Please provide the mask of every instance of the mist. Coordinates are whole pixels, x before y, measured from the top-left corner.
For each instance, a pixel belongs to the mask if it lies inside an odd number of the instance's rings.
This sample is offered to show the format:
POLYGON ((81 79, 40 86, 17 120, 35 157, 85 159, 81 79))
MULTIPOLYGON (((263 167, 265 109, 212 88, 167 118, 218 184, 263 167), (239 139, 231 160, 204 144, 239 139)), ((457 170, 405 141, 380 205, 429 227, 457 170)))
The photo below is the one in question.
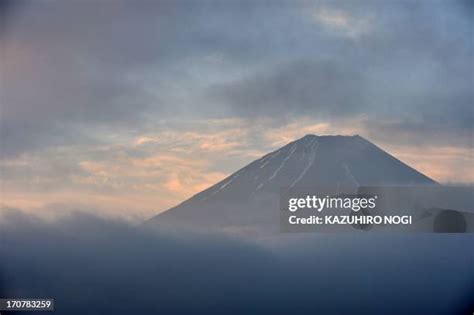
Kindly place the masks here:
POLYGON ((40 220, 33 216, 11 212, 0 221, 0 296, 9 298, 34 297, 55 298, 55 314, 289 314, 349 314, 377 314, 381 312, 385 314, 462 314, 472 309, 474 269, 473 235, 381 235, 376 239, 363 234, 351 235, 327 235, 319 234, 283 235, 279 239, 270 241, 254 241, 213 234, 193 234, 179 231, 175 233, 146 230, 123 221, 100 218, 85 214, 73 214, 53 222, 40 220))

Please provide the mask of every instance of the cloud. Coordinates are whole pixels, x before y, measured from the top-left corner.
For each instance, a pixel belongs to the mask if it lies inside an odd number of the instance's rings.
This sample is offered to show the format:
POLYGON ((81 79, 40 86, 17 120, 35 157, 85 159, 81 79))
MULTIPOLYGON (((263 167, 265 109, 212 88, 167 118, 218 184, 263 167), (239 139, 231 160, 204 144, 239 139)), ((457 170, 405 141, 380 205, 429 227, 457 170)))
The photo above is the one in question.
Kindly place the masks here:
POLYGON ((337 10, 323 7, 319 7, 312 12, 312 16, 315 20, 317 22, 343 36, 346 36, 352 39, 356 39, 359 37, 369 33, 371 30, 370 22, 369 18, 358 18, 354 16, 347 12, 341 10, 337 10))
POLYGON ((96 5, 85 2, 65 3, 52 1, 47 3, 7 4, 8 26, 1 39, 2 76, 9 80, 2 80, 2 113, 0 126, 2 155, 10 157, 26 152, 67 144, 88 144, 103 141, 101 133, 104 126, 111 130, 130 129, 143 134, 147 124, 156 120, 178 117, 196 119, 231 118, 237 116, 248 118, 324 117, 332 122, 344 116, 366 114, 371 121, 394 119, 403 121, 416 116, 426 126, 445 125, 447 129, 470 130, 473 123, 472 98, 472 47, 467 39, 472 36, 472 22, 466 14, 470 6, 463 2, 429 5, 419 2, 408 3, 361 1, 320 2, 316 5, 255 2, 235 2, 231 4, 218 4, 214 2, 186 3, 157 2, 138 5, 121 1, 96 5))
POLYGON ((462 313, 471 306, 472 282, 472 235, 454 235, 448 238, 441 235, 403 236, 385 235, 376 239, 364 234, 358 237, 311 235, 301 238, 281 239, 269 249, 265 243, 258 245, 248 240, 231 239, 223 235, 199 235, 178 231, 172 233, 154 232, 138 229, 124 222, 104 219, 82 214, 63 217, 60 221, 49 222, 13 211, 3 216, 0 222, 1 234, 0 249, 7 253, 0 262, 0 295, 7 297, 51 297, 55 299, 55 313, 60 314, 128 314, 132 313, 147 314, 164 313, 169 314, 241 314, 279 314, 294 312, 300 314, 329 313, 347 313, 379 314, 382 309, 385 314, 416 313, 445 314, 462 313), (341 296, 341 286, 349 293, 341 296))
POLYGON ((155 154, 147 153, 145 157, 127 155, 125 149, 115 149, 105 151, 106 159, 94 158, 83 153, 76 154, 70 151, 55 157, 55 151, 18 160, 3 162, 0 167, 5 175, 2 182, 2 204, 10 207, 19 206, 36 211, 49 205, 59 203, 67 209, 73 209, 77 206, 101 208, 103 212, 109 215, 144 219, 177 204, 225 177, 226 173, 212 169, 209 159, 193 158, 195 151, 190 154, 182 154, 163 151, 155 154))
POLYGON ((241 164, 246 164, 250 158, 258 157, 264 153, 246 143, 252 133, 245 130, 245 121, 225 119, 221 120, 178 122, 182 131, 178 133, 173 126, 161 126, 153 133, 140 134, 123 132, 117 135, 119 142, 113 140, 109 143, 70 145, 64 145, 0 161, 0 170, 3 174, 2 205, 9 207, 20 207, 35 211, 41 211, 53 204, 61 204, 64 212, 78 207, 99 208, 108 215, 129 217, 143 219, 175 205, 217 182, 234 170, 232 164, 239 160, 241 164), (192 129, 184 125, 193 124, 192 129))
POLYGON ((300 61, 283 65, 272 69, 268 72, 258 73, 244 80, 221 86, 214 87, 210 93, 214 95, 222 102, 228 102, 238 115, 252 116, 256 115, 263 116, 271 116, 278 115, 283 117, 291 113, 325 118, 329 117, 350 115, 361 110, 358 106, 365 103, 361 91, 364 91, 364 79, 361 71, 355 71, 354 65, 346 65, 329 61, 300 61))
POLYGON ((474 157, 472 149, 468 149, 461 147, 439 146, 406 146, 394 145, 386 143, 382 146, 399 159, 423 173, 429 176, 438 182, 443 183, 470 184, 473 182, 474 174, 474 157))
POLYGON ((270 143, 273 147, 278 148, 304 136, 308 134, 321 135, 332 135, 336 134, 343 135, 355 135, 360 133, 364 133, 364 127, 367 120, 362 116, 360 117, 349 118, 346 120, 340 120, 332 122, 325 120, 318 121, 310 118, 296 119, 292 119, 282 125, 271 128, 264 132, 264 137, 265 141, 270 143))

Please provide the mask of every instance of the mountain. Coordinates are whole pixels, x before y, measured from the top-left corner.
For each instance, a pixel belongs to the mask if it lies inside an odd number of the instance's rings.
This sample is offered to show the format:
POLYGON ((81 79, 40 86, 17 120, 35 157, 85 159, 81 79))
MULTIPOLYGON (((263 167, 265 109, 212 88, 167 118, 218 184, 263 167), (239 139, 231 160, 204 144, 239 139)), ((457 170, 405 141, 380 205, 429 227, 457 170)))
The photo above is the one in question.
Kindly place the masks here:
POLYGON ((180 204, 149 220, 145 225, 173 228, 177 227, 245 233, 250 233, 264 229, 279 229, 279 190, 284 187, 330 185, 339 187, 350 187, 386 185, 407 185, 436 184, 436 182, 407 165, 360 136, 323 136, 307 135, 254 161, 213 186, 197 194, 180 204))

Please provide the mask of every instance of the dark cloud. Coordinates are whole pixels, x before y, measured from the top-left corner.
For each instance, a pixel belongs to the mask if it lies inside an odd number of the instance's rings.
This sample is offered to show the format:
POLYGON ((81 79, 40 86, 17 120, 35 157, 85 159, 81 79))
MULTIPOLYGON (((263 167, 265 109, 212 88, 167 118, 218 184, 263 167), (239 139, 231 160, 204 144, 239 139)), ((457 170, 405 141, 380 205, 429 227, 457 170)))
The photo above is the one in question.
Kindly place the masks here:
POLYGON ((337 116, 342 118, 361 111, 360 104, 366 104, 362 94, 365 82, 361 71, 356 71, 352 64, 337 63, 332 61, 311 61, 307 62, 301 61, 272 68, 270 73, 257 74, 243 81, 216 87, 211 91, 220 101, 228 101, 238 115, 253 116, 257 115, 273 117, 275 115, 285 116, 289 113, 297 113, 301 115, 310 115, 322 118, 337 116))
POLYGON ((443 145, 449 147, 468 148, 468 150, 474 146, 474 130, 468 126, 465 128, 450 125, 450 122, 443 122, 438 120, 448 120, 449 118, 443 117, 439 117, 437 122, 416 121, 409 119, 402 121, 378 121, 367 122, 365 128, 368 137, 378 143, 389 143, 395 145, 412 145, 421 147, 426 146, 426 147, 443 145))
POLYGON ((266 2, 235 1, 224 3, 212 1, 68 2, 23 2, 19 5, 8 4, 1 9, 10 17, 0 40, 2 68, 1 73, 2 114, 0 127, 2 148, 9 156, 46 146, 58 145, 58 135, 66 138, 66 142, 90 141, 82 135, 98 126, 141 128, 146 120, 164 119, 185 114, 192 117, 240 115, 244 117, 261 117, 306 116, 336 120, 349 115, 367 114, 371 121, 388 121, 387 117, 402 123, 415 116, 426 127, 442 123, 451 132, 473 128, 473 57, 471 5, 466 2, 421 1, 380 3, 368 1, 266 2))
MULTIPOLYGON (((57 145, 62 142, 79 143, 84 140, 84 130, 89 130, 95 126, 106 125, 121 127, 132 124, 137 125, 153 101, 139 80, 130 79, 136 69, 142 69, 163 57, 161 51, 166 41, 161 34, 166 34, 171 20, 175 23, 170 5, 157 3, 150 12, 146 10, 150 5, 146 2, 134 8, 122 2, 110 3, 76 2, 67 4, 59 2, 37 3, 29 2, 16 8, 14 17, 10 17, 9 25, 0 42, 2 112, 0 124, 1 130, 2 154, 11 155, 46 146, 57 145)), ((154 104, 159 109, 161 104, 154 104)))
POLYGON ((402 314, 451 314, 469 309, 473 276, 472 235, 407 235, 374 237, 368 236, 305 235, 282 238, 269 249, 265 246, 242 240, 233 240, 221 235, 193 235, 178 230, 175 234, 145 231, 122 222, 106 220, 84 215, 71 216, 54 223, 49 223, 12 211, 2 219, 0 227, 0 248, 3 254, 0 262, 1 296, 12 297, 55 297, 57 314, 154 314, 158 313, 175 314, 285 314, 289 313, 308 314, 320 313, 329 314, 402 314))
POLYGON ((9 23, 11 19, 15 18, 16 12, 18 8, 22 5, 24 1, 18 0, 20 1, 10 0, 2 0, 4 1, 0 1, 0 37, 7 29, 8 26, 9 28, 9 23))
MULTIPOLYGON (((472 129, 474 125, 473 92, 473 73, 472 19, 466 18, 457 5, 448 5, 442 2, 395 2, 385 3, 366 1, 329 1, 316 5, 314 10, 323 9, 326 15, 331 14, 343 21, 318 21, 337 24, 331 26, 344 28, 333 32, 331 40, 317 35, 310 51, 298 50, 304 57, 294 54, 288 57, 292 62, 269 66, 248 77, 213 87, 211 95, 217 95, 220 103, 229 104, 234 113, 252 117, 256 115, 273 117, 307 115, 317 118, 329 116, 333 121, 352 115, 365 115, 368 119, 368 125, 376 124, 380 130, 387 121, 387 130, 394 131, 396 121, 401 128, 395 131, 406 133, 403 125, 417 124, 416 128, 410 128, 413 137, 420 138, 428 134, 416 134, 417 130, 436 130, 441 137, 428 136, 427 141, 451 145, 453 134, 463 134, 462 145, 472 143, 472 129), (344 31, 349 32, 357 26, 357 21, 365 21, 367 31, 356 38, 344 38, 344 31)), ((312 28, 318 28, 317 18, 312 28)))

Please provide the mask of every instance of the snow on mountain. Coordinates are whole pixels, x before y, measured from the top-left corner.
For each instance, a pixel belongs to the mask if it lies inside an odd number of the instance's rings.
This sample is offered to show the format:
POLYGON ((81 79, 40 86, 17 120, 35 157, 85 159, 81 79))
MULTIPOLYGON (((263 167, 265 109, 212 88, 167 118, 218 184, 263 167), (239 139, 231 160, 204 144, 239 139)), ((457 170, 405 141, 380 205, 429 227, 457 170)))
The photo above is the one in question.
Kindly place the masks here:
POLYGON ((281 188, 288 187, 327 185, 346 187, 354 187, 372 185, 405 185, 436 184, 436 182, 400 161, 360 136, 323 136, 307 135, 302 138, 288 144, 254 161, 223 180, 171 209, 149 220, 146 225, 189 226, 210 229, 261 229, 262 225, 278 227, 279 192, 281 188))

